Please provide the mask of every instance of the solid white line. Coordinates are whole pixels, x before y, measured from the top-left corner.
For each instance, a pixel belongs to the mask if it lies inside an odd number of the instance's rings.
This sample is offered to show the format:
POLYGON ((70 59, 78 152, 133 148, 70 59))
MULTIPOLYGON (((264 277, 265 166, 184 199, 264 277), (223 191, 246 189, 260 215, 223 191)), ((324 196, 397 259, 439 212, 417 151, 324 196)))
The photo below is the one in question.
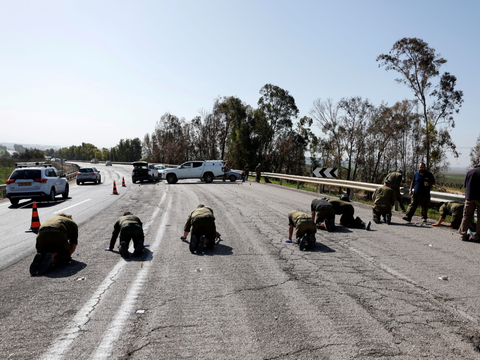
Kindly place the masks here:
MULTIPOLYGON (((127 263, 122 258, 110 272, 100 285, 92 296, 77 313, 70 324, 64 330, 56 340, 51 344, 49 351, 43 354, 41 358, 43 360, 51 360, 62 359, 64 354, 75 339, 85 330, 83 327, 90 319, 95 312, 96 308, 105 297, 109 289, 123 269, 127 263)), ((159 204, 153 213, 148 224, 151 224, 153 218, 155 218, 162 207, 162 205, 166 198, 167 192, 165 192, 159 204)), ((144 232, 148 229, 144 228, 144 232)))
MULTIPOLYGON (((105 332, 100 344, 91 358, 96 360, 99 359, 108 359, 110 358, 113 345, 118 339, 128 318, 131 314, 139 293, 147 280, 150 267, 144 267, 139 270, 136 278, 123 301, 116 314, 115 317, 105 332)), ((159 247, 165 234, 164 227, 168 220, 168 215, 173 202, 170 196, 170 199, 165 210, 163 217, 154 241, 151 245, 152 252, 155 252, 159 247)))
POLYGON ((77 206, 86 202, 90 201, 92 199, 88 199, 86 200, 85 200, 81 202, 75 204, 61 210, 54 212, 54 214, 61 213, 64 211, 77 206))

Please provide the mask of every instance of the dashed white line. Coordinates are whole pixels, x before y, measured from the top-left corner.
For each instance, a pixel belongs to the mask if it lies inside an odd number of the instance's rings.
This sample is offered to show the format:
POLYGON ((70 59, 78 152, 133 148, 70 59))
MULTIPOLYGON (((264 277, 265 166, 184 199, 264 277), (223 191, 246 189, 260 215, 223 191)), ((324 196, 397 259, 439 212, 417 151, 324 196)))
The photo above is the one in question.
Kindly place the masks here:
MULTIPOLYGON (((110 272, 100 285, 92 296, 77 313, 70 324, 66 327, 60 336, 55 340, 46 353, 42 355, 41 360, 49 360, 62 359, 64 354, 75 339, 84 331, 83 327, 90 319, 95 312, 96 308, 103 299, 110 288, 127 263, 122 258, 110 272)), ((128 313, 123 313, 123 319, 120 311, 125 308, 128 309, 134 304, 128 305, 128 301, 133 302, 136 297, 141 286, 137 281, 142 282, 145 276, 144 271, 140 271, 135 283, 133 283, 127 296, 111 324, 115 324, 120 327, 119 329, 114 330, 116 333, 116 337, 110 336, 104 336, 101 344, 97 350, 99 358, 105 358, 111 350, 113 343, 120 334, 121 327, 119 325, 123 326, 128 313)), ((159 204, 153 213, 148 223, 149 226, 156 217, 159 211, 163 208, 162 204, 166 200, 167 192, 165 192, 159 204)), ((162 236, 157 233, 154 244, 151 245, 152 251, 159 246, 162 236)), ((161 226, 162 228, 167 217, 165 216, 162 220, 161 226)), ((169 202, 167 209, 172 205, 169 202)), ((113 327, 110 324, 109 329, 113 327)), ((146 231, 147 227, 143 229, 146 231)))

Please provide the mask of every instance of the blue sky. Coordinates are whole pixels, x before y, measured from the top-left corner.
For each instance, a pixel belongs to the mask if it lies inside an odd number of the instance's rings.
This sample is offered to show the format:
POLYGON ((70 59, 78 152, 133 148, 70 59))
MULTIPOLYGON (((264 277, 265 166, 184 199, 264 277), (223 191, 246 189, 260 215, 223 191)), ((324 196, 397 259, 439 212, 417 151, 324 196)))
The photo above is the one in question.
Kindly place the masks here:
POLYGON ((480 1, 409 1, 301 1, 200 0, 152 1, 12 1, 0 0, 0 120, 3 126, 0 142, 5 142, 70 146, 88 142, 100 147, 114 147, 120 139, 143 137, 147 133, 152 133, 158 120, 166 112, 190 120, 201 112, 211 110, 214 100, 220 96, 235 96, 256 108, 261 86, 270 83, 285 89, 295 98, 301 117, 308 115, 315 98, 339 100, 344 97, 361 96, 378 105, 383 101, 391 105, 413 95, 409 89, 393 81, 397 74, 378 67, 376 56, 388 52, 396 41, 404 37, 416 37, 424 40, 448 61, 442 68, 457 77, 457 89, 464 91, 464 102, 451 135, 462 154, 459 160, 451 159, 452 166, 468 166, 469 153, 480 133, 480 123, 477 119, 480 109, 478 46, 480 1))

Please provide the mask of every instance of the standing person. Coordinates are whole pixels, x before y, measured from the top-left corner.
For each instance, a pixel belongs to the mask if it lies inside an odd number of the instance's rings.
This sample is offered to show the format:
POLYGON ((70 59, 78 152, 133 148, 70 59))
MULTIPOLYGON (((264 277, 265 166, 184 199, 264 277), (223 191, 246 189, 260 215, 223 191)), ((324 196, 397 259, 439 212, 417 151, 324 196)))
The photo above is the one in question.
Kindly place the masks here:
POLYGON ((340 219, 340 224, 345 227, 354 228, 358 228, 363 229, 370 230, 371 224, 370 220, 366 225, 358 216, 354 218, 354 208, 350 201, 348 194, 341 194, 340 199, 334 198, 327 201, 332 204, 334 208, 336 215, 342 215, 340 219))
POLYGON ((200 203, 188 216, 184 229, 184 235, 180 238, 185 241, 190 231, 192 232, 189 249, 191 253, 195 252, 199 254, 203 252, 205 246, 210 250, 215 244, 215 239, 217 235, 215 223, 215 218, 212 209, 200 203))
POLYGON ((120 235, 120 244, 119 248, 121 256, 125 259, 129 259, 130 253, 128 252, 130 240, 133 240, 134 248, 133 256, 137 257, 140 256, 144 248, 144 234, 141 220, 130 212, 125 212, 117 221, 114 225, 114 231, 113 231, 108 250, 113 251, 118 235, 120 235))
POLYGON ((313 199, 311 205, 311 218, 314 219, 317 228, 325 230, 331 232, 335 230, 335 211, 333 205, 325 199, 313 199))
POLYGON ((255 170, 256 174, 256 182, 259 183, 260 183, 262 168, 260 163, 256 166, 255 170))
POLYGON ((69 264, 71 256, 76 249, 78 242, 78 225, 72 220, 72 216, 62 213, 49 219, 40 227, 36 240, 36 246, 37 252, 30 267, 30 274, 33 276, 43 274, 53 265, 57 266, 69 264))
POLYGON ((249 167, 248 163, 244 166, 245 180, 248 181, 249 173, 249 167))
POLYGON ((400 192, 400 188, 402 183, 403 175, 403 171, 401 170, 397 170, 399 171, 392 172, 388 174, 387 175, 384 180, 389 180, 391 185, 391 189, 395 192, 396 198, 402 211, 406 213, 405 207, 402 200, 402 196, 400 192))
POLYGON ((289 230, 288 235, 287 243, 292 243, 293 228, 295 228, 295 235, 297 244, 299 244, 300 250, 304 250, 307 243, 310 248, 314 249, 316 241, 315 237, 316 229, 315 223, 312 219, 308 214, 297 211, 291 211, 288 215, 289 230))
POLYGON ((226 173, 230 170, 228 166, 228 162, 226 161, 223 163, 222 170, 224 174, 223 175, 223 179, 222 179, 224 183, 226 180, 226 173))
POLYGON ((427 216, 430 203, 430 191, 432 186, 435 185, 435 179, 432 173, 425 169, 425 163, 421 162, 419 165, 419 170, 415 172, 410 185, 409 195, 412 197, 410 205, 408 207, 406 215, 402 219, 406 221, 410 222, 416 210, 419 205, 421 206, 421 214, 424 223, 427 222, 427 216))
POLYGON ((480 226, 480 221, 477 220, 476 232, 475 236, 470 237, 467 232, 472 221, 474 217, 475 210, 477 210, 477 215, 480 208, 480 164, 468 171, 465 177, 464 183, 465 191, 465 203, 462 221, 459 230, 460 235, 462 240, 466 241, 471 240, 476 241, 480 240, 479 238, 480 226))
POLYGON ((451 201, 453 202, 446 202, 441 205, 439 211, 441 217, 438 222, 433 224, 433 226, 438 226, 445 221, 447 215, 451 215, 451 223, 446 225, 453 227, 451 228, 455 229, 459 229, 462 219, 464 208, 464 204, 462 203, 451 201))
POLYGON ((374 206, 372 210, 373 214, 373 219, 376 224, 380 223, 382 215, 387 224, 390 225, 391 223, 391 218, 392 214, 391 209, 395 204, 396 200, 395 192, 390 188, 391 184, 389 179, 384 180, 384 184, 376 189, 373 195, 374 206))

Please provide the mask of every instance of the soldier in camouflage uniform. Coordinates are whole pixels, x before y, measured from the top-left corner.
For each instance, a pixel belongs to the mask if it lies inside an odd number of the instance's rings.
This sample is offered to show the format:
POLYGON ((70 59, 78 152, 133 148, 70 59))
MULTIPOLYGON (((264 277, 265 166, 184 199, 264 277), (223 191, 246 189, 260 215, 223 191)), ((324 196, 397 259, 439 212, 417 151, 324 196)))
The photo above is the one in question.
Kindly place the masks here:
POLYGON ((191 253, 195 252, 198 254, 203 252, 205 245, 208 250, 214 247, 217 235, 213 211, 210 207, 200 204, 197 208, 190 213, 184 227, 184 235, 180 238, 185 241, 190 231, 192 232, 190 242, 190 248, 191 253))
POLYGON ((400 192, 400 188, 403 181, 403 171, 401 170, 396 171, 398 172, 392 172, 387 175, 384 180, 389 180, 391 184, 391 189, 395 192, 396 198, 402 211, 406 213, 406 210, 402 200, 402 196, 400 192))
POLYGON ((292 211, 288 213, 289 232, 289 236, 286 242, 291 243, 292 242, 293 228, 295 228, 295 232, 296 242, 300 245, 300 249, 303 250, 307 244, 312 249, 315 247, 316 239, 315 240, 316 227, 315 223, 312 219, 308 214, 297 211, 292 211))
POLYGON ((327 201, 332 204, 336 215, 342 215, 340 219, 340 224, 345 227, 363 229, 370 230, 371 222, 369 221, 366 225, 358 216, 354 218, 355 211, 353 206, 350 202, 349 196, 346 194, 341 194, 340 199, 334 198, 327 201))
POLYGON ((374 208, 372 209, 373 213, 373 219, 375 223, 380 223, 382 215, 387 224, 391 225, 391 218, 392 214, 391 210, 396 201, 395 193, 390 187, 390 180, 385 180, 383 185, 376 189, 373 195, 374 208))
POLYGON ((47 220, 40 228, 36 240, 36 246, 37 252, 30 267, 30 272, 32 276, 43 274, 52 266, 66 265, 70 262, 71 256, 77 247, 78 241, 78 225, 72 220, 72 216, 62 213, 47 220))
POLYGON ((119 218, 115 224, 108 250, 113 251, 117 237, 120 235, 120 248, 119 246, 120 253, 123 258, 128 259, 130 255, 129 251, 128 251, 130 240, 133 240, 134 250, 133 256, 137 257, 142 254, 144 247, 144 234, 141 220, 136 216, 129 212, 125 212, 122 217, 119 218))
POLYGON ((464 204, 456 202, 446 202, 441 205, 439 210, 441 217, 439 221, 432 226, 437 226, 441 224, 441 223, 445 221, 447 215, 451 215, 451 223, 446 225, 453 227, 452 228, 457 230, 460 226, 462 220, 464 208, 464 204))

